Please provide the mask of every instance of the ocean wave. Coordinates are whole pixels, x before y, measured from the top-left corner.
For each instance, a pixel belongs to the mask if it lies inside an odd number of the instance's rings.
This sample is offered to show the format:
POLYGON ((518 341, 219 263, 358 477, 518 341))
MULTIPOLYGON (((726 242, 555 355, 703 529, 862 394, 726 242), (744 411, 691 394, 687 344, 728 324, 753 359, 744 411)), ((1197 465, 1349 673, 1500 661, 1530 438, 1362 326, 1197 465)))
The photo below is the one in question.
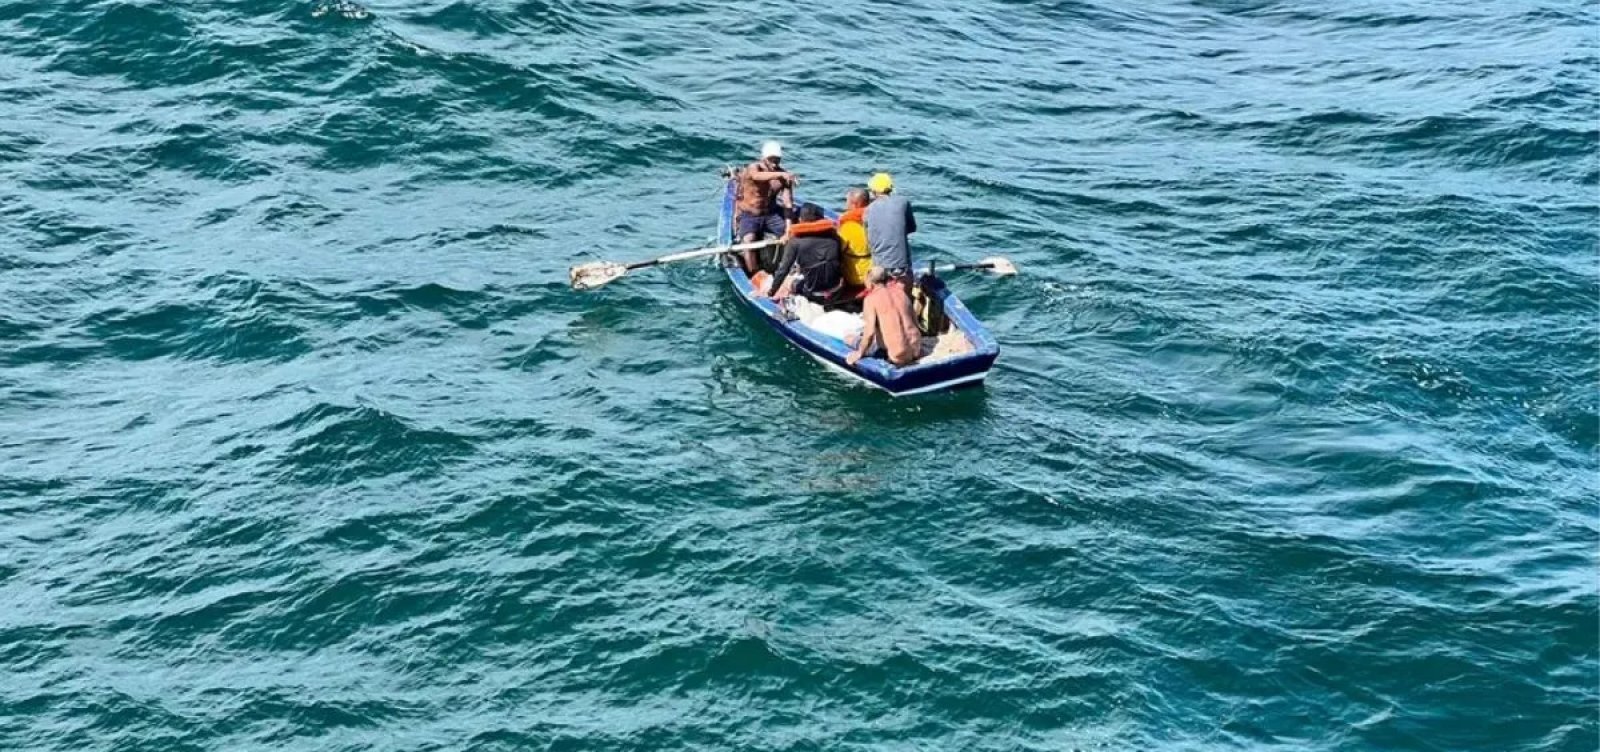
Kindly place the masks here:
POLYGON ((1594 48, 1586 15, 1565 4, 1478 6, 1208 2, 1131 9, 1098 2, 898 3, 800 13, 786 4, 583 0, 117 3, 0 4, 0 66, 9 126, 0 143, 0 592, 0 748, 962 748, 1566 749, 1596 736, 1593 485, 1600 426, 1596 360, 1594 48), (945 279, 998 337, 1003 354, 983 389, 895 401, 816 366, 746 311, 710 262, 647 267, 597 291, 572 292, 565 271, 580 260, 643 260, 711 238, 722 165, 745 163, 765 138, 782 139, 806 195, 836 206, 845 188, 886 169, 917 210, 917 263, 1006 255, 1023 269, 1015 278, 953 271, 945 279))

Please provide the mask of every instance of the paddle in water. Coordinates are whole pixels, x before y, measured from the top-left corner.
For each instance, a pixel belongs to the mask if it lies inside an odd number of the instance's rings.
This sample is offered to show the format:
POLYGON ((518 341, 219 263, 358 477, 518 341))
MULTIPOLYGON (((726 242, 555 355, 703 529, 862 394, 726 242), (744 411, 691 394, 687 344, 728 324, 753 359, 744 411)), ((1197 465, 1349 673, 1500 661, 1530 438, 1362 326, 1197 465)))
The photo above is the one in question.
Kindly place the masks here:
POLYGON ((569 278, 573 288, 579 290, 593 289, 622 277, 630 271, 672 262, 763 248, 781 243, 780 239, 775 238, 762 241, 696 249, 675 253, 644 261, 629 263, 605 262, 593 262, 572 267, 569 271, 569 278))
POLYGON ((1018 274, 1017 267, 1009 260, 1003 257, 989 257, 972 264, 947 264, 933 267, 935 271, 940 273, 961 270, 986 270, 1000 276, 1009 276, 1018 274))

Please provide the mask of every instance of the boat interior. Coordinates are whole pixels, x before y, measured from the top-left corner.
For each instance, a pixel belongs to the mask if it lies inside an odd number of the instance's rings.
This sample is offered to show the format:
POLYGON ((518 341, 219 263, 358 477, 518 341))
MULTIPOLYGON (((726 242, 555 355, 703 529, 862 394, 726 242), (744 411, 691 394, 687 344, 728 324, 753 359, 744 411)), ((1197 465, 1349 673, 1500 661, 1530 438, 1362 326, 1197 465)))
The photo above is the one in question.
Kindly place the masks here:
MULTIPOLYGON (((931 271, 917 276, 911 295, 915 320, 922 335, 923 345, 917 364, 936 362, 973 351, 973 345, 957 324, 944 313, 943 284, 931 271)), ((798 321, 819 332, 843 341, 859 333, 862 327, 862 288, 845 285, 828 296, 817 298, 794 296, 786 300, 780 309, 787 320, 798 321)), ((779 249, 771 248, 758 252, 760 269, 751 282, 760 289, 774 271, 780 255, 779 249)))

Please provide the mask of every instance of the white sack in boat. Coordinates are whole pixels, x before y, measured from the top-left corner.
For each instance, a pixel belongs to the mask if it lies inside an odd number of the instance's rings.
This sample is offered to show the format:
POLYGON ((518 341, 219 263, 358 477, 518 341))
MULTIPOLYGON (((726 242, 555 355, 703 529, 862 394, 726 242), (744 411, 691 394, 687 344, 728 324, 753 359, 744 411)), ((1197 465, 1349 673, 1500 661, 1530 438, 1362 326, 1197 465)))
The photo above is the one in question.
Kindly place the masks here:
POLYGON ((824 313, 807 322, 808 326, 826 335, 842 340, 848 341, 850 337, 859 335, 863 327, 862 316, 844 311, 836 310, 824 313))
POLYGON ((802 296, 795 295, 784 299, 781 305, 790 320, 798 320, 802 323, 810 325, 812 321, 825 313, 823 307, 802 296))

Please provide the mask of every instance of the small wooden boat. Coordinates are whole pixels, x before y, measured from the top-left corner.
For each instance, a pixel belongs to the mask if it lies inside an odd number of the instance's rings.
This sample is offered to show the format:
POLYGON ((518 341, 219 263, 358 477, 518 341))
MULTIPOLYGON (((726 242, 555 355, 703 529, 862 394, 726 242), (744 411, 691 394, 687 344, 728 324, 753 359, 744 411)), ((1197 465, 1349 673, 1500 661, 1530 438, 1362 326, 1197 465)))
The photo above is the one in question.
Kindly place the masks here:
MULTIPOLYGON (((897 397, 981 385, 999 354, 998 344, 982 324, 941 280, 932 276, 922 279, 925 293, 942 303, 948 326, 945 331, 927 336, 923 357, 907 367, 898 367, 879 357, 863 358, 853 366, 845 364, 851 349, 843 340, 790 317, 776 301, 758 296, 750 278, 737 261, 730 256, 723 256, 724 269, 739 299, 782 336, 808 355, 835 371, 884 390, 897 397), (942 347, 954 341, 960 346, 942 347)), ((729 180, 721 201, 719 220, 719 244, 733 244, 735 183, 729 180)))

